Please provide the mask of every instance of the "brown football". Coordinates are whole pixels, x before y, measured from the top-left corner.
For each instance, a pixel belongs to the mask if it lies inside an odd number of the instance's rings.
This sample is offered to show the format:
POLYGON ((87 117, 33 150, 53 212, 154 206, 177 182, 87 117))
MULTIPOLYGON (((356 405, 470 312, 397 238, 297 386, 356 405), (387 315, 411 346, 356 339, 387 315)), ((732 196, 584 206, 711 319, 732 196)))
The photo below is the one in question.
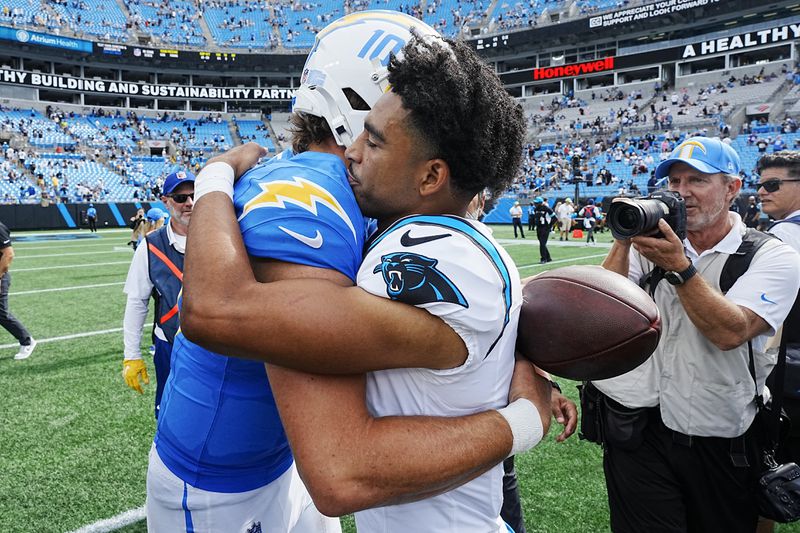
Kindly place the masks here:
POLYGON ((520 318, 517 345, 519 351, 539 367, 555 375, 574 380, 596 380, 614 377, 630 371, 644 362, 654 351, 660 338, 661 324, 658 308, 650 296, 633 282, 622 276, 598 266, 569 266, 543 273, 530 280, 523 288, 523 302, 520 318))

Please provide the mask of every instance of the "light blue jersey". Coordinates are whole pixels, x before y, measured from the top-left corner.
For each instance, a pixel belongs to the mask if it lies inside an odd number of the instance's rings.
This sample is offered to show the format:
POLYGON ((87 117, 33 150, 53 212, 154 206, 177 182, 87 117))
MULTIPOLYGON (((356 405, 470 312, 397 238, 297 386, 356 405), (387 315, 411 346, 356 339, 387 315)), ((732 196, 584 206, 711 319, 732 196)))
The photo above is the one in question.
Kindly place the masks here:
MULTIPOLYGON (((284 473, 293 460, 269 384, 263 363, 228 357, 207 350, 189 341, 179 332, 175 339, 172 355, 172 370, 164 391, 155 439, 156 451, 170 471, 194 487, 215 492, 243 492, 264 486, 284 473)), ((335 270, 355 280, 362 257, 366 227, 346 178, 346 168, 339 157, 329 154, 306 152, 295 156, 285 153, 248 171, 234 186, 234 205, 248 253, 253 256, 335 270)))

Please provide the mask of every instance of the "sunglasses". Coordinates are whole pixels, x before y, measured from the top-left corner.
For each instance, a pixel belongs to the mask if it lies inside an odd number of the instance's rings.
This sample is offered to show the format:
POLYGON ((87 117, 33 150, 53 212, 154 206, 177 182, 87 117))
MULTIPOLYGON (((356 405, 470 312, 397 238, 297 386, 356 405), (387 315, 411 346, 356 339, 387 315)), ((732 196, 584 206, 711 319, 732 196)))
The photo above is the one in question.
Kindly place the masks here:
POLYGON ((763 187, 765 191, 769 193, 773 193, 779 190, 783 182, 793 182, 800 181, 800 179, 772 179, 765 181, 758 184, 757 190, 763 187))
POLYGON ((190 198, 194 201, 194 193, 190 193, 186 194, 175 194, 165 195, 171 198, 177 203, 181 204, 184 203, 190 198))

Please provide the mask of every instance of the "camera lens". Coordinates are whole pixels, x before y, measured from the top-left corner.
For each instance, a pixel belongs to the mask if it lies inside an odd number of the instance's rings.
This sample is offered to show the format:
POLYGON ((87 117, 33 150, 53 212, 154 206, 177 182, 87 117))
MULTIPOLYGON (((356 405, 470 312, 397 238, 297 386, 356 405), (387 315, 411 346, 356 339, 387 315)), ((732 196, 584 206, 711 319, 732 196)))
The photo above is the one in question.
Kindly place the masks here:
POLYGON ((627 239, 637 235, 642 231, 643 215, 641 208, 635 200, 626 200, 615 202, 611 204, 608 214, 607 224, 611 230, 613 235, 617 239, 627 239))
POLYGON ((669 212, 668 206, 659 200, 649 199, 626 199, 612 203, 609 209, 607 224, 611 230, 613 236, 617 239, 627 239, 639 235, 650 233, 657 229, 659 220, 665 217, 669 212))
POLYGON ((641 222, 641 216, 637 209, 627 206, 626 208, 621 210, 617 219, 618 225, 623 229, 627 231, 636 231, 636 230, 641 222))

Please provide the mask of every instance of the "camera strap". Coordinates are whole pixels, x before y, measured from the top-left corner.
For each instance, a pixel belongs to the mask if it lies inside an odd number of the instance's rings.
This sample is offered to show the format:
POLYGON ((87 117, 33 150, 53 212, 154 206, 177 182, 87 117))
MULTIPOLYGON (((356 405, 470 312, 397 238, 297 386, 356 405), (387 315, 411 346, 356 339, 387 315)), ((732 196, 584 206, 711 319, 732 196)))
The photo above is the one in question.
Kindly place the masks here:
MULTIPOLYGON (((787 342, 786 336, 782 335, 778 353, 777 363, 774 370, 775 387, 776 391, 772 393, 770 408, 765 419, 768 441, 768 445, 762 452, 764 463, 770 467, 776 467, 775 454, 780 441, 780 419, 783 401, 783 389, 785 374, 787 342)), ((754 382, 755 390, 754 400, 759 411, 764 410, 763 396, 758 389, 752 346, 752 342, 748 340, 749 364, 749 370, 754 382)))
POLYGON ((722 270, 719 282, 720 290, 725 294, 741 276, 748 270, 754 256, 759 249, 767 242, 775 237, 771 235, 752 228, 747 228, 746 232, 742 237, 742 242, 735 253, 729 256, 722 270))

